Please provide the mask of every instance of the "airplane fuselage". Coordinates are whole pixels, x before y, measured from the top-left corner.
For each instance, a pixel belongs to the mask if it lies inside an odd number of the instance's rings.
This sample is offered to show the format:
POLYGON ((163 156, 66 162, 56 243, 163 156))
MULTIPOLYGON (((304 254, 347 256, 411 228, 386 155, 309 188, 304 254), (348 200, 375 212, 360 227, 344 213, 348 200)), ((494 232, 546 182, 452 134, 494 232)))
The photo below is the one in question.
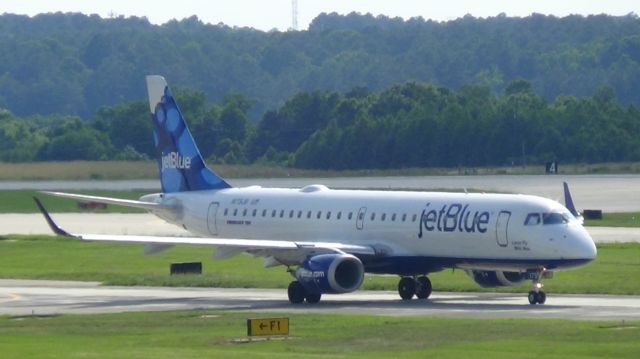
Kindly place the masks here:
POLYGON ((201 236, 290 241, 328 242, 337 241, 372 247, 383 256, 362 260, 368 272, 408 275, 431 272, 451 267, 491 270, 521 271, 538 268, 561 269, 583 264, 591 260, 596 253, 593 242, 580 223, 559 203, 537 196, 500 194, 345 190, 332 190, 320 185, 312 185, 299 189, 283 189, 252 187, 167 194, 153 200, 174 205, 181 209, 175 217, 165 219, 201 236))

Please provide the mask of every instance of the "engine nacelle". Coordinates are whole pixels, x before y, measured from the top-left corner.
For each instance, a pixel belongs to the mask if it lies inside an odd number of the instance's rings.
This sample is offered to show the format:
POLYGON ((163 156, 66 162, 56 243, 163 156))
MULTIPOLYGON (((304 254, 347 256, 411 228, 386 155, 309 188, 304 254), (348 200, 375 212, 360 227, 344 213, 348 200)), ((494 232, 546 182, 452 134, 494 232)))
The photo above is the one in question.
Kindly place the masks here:
POLYGON ((359 288, 363 281, 364 277, 364 267, 361 261, 355 256, 348 254, 323 254, 310 257, 304 260, 295 272, 296 279, 304 286, 306 290, 312 293, 346 293, 354 291, 359 288))
POLYGON ((466 273, 473 278, 476 283, 483 287, 492 287, 515 286, 527 279, 527 274, 528 273, 495 271, 489 271, 467 270, 466 273))

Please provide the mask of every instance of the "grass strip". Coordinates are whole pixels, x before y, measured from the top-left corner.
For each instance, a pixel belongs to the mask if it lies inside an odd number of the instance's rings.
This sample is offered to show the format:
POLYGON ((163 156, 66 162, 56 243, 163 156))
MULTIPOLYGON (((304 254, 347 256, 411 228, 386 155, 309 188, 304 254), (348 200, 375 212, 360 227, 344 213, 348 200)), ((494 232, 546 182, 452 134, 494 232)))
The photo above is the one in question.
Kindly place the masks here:
POLYGON ((604 212, 602 220, 585 220, 585 226, 602 227, 614 227, 635 228, 640 227, 640 212, 616 212, 608 213, 604 212))
POLYGON ((68 315, 49 317, 0 317, 0 348, 3 358, 204 358, 220 357, 225 358, 387 358, 391 357, 414 358, 436 357, 441 358, 580 358, 589 357, 636 358, 640 357, 640 322, 627 322, 518 319, 475 319, 415 317, 401 317, 397 318, 356 315, 339 315, 283 314, 290 317, 290 338, 283 340, 261 340, 239 344, 234 340, 246 338, 246 318, 266 316, 254 313, 231 313, 215 311, 185 311, 181 312, 107 314, 101 315, 68 315))

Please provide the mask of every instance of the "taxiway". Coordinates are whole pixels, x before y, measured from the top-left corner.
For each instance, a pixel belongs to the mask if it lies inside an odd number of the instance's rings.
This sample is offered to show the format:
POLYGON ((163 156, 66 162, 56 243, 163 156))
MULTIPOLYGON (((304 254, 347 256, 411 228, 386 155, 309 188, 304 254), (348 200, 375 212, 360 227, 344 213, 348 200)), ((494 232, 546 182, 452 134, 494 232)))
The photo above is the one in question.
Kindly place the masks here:
POLYGON ((361 291, 339 295, 325 295, 318 305, 292 305, 288 302, 285 289, 178 288, 154 287, 110 287, 91 282, 76 282, 21 280, 0 280, 0 315, 21 316, 41 316, 63 314, 79 314, 179 310, 231 310, 235 311, 346 314, 360 314, 390 316, 430 316, 496 318, 551 318, 585 320, 640 320, 640 296, 582 295, 563 295, 551 293, 546 304, 533 306, 528 304, 525 294, 483 293, 453 293, 435 292, 429 300, 402 301, 394 291, 361 291))

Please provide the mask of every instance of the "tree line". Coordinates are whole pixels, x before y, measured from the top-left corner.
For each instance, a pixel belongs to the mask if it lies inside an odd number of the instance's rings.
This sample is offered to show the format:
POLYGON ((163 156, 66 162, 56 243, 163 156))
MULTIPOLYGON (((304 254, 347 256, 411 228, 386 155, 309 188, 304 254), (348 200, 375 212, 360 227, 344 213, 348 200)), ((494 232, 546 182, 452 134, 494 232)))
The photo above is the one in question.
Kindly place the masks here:
POLYGON ((380 92, 392 85, 412 81, 432 83, 445 88, 460 90, 465 85, 486 86, 495 94, 501 94, 510 82, 519 78, 527 79, 535 91, 548 101, 553 101, 561 95, 590 96, 603 86, 611 87, 623 104, 640 104, 640 19, 634 14, 618 17, 604 15, 555 17, 536 14, 522 18, 511 18, 503 15, 482 19, 470 16, 446 22, 426 21, 420 18, 405 20, 380 16, 323 14, 314 19, 308 31, 270 32, 201 23, 196 17, 157 26, 137 17, 105 19, 95 16, 56 13, 31 17, 7 14, 0 15, 0 106, 21 117, 36 115, 72 115, 88 120, 102 107, 143 98, 145 94, 143 79, 146 74, 163 74, 173 83, 206 92, 214 103, 222 103, 229 93, 242 93, 250 99, 249 119, 256 123, 267 111, 275 109, 287 99, 300 92, 327 91, 347 92, 357 86, 380 92))
MULTIPOLYGON (((621 103, 611 87, 601 87, 588 97, 561 95, 550 101, 536 92, 530 81, 514 80, 498 95, 490 87, 476 84, 465 85, 456 90, 428 83, 408 82, 377 91, 356 87, 347 92, 321 91, 301 92, 290 97, 274 110, 268 111, 256 122, 250 120, 251 99, 245 95, 231 92, 218 104, 210 104, 201 90, 174 88, 176 98, 204 157, 210 162, 239 164, 264 163, 315 169, 355 169, 508 165, 556 160, 567 163, 584 163, 640 160, 640 111, 637 106, 621 103)), ((135 101, 100 107, 89 121, 72 116, 41 116, 19 117, 6 110, 0 112, 0 161, 145 159, 154 157, 149 110, 147 101, 135 101)))

